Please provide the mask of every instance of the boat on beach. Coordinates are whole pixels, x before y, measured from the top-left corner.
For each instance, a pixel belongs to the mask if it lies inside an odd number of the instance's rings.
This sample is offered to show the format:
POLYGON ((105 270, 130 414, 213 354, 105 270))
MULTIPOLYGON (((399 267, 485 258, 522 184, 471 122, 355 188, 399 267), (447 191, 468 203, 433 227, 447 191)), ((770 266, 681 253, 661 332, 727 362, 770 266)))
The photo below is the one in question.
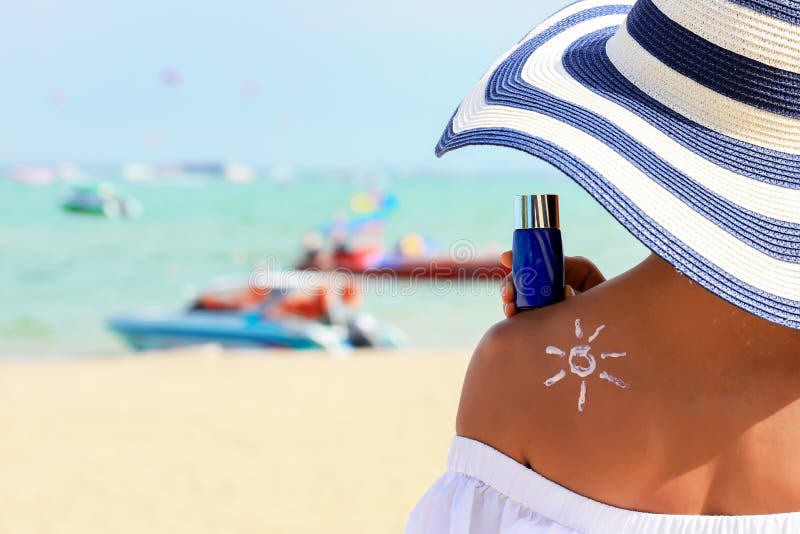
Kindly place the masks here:
POLYGON ((181 313, 136 313, 112 318, 109 323, 110 327, 124 338, 127 344, 135 351, 162 350, 201 344, 215 343, 228 348, 268 348, 321 349, 331 352, 345 351, 347 347, 341 335, 329 327, 310 321, 295 320, 273 321, 262 320, 257 314, 243 313, 225 313, 192 310, 181 313))
POLYGON ((333 286, 330 277, 311 282, 300 277, 295 273, 285 273, 281 279, 271 272, 269 283, 237 282, 218 286, 199 295, 186 310, 178 312, 143 311, 112 317, 108 326, 123 338, 132 349, 137 351, 160 350, 202 344, 215 343, 227 348, 260 348, 321 349, 333 354, 346 353, 354 348, 369 347, 395 347, 401 343, 402 334, 380 324, 375 317, 359 309, 357 288, 347 287, 346 281, 333 286))

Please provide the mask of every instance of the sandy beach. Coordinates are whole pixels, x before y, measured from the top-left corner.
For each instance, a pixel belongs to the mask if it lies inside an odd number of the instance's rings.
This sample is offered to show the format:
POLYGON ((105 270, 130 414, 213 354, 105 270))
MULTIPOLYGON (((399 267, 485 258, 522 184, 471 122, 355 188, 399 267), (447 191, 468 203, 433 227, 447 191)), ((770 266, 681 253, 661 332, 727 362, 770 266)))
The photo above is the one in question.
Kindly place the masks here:
POLYGON ((411 507, 443 469, 452 432, 457 399, 470 351, 368 353, 344 359, 313 355, 223 352, 213 346, 187 352, 94 360, 11 363, 0 364, 0 474, 0 533, 130 533, 401 532, 411 507))

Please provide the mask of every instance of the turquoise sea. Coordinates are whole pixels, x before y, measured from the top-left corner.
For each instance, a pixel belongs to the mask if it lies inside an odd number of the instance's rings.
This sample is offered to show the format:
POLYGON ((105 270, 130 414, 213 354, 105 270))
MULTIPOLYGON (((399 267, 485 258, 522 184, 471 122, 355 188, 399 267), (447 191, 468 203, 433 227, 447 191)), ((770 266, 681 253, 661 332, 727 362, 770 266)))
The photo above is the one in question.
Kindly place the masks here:
MULTIPOLYGON (((114 220, 67 213, 58 204, 70 185, 62 183, 46 186, 25 185, 0 178, 0 358, 75 357, 124 354, 127 348, 104 327, 107 316, 145 307, 180 309, 194 293, 222 274, 248 275, 257 264, 267 261, 289 268, 300 254, 299 241, 304 232, 326 222, 347 207, 352 194, 377 185, 396 194, 400 206, 386 224, 387 245, 408 232, 417 232, 440 242, 445 251, 453 242, 470 242, 478 251, 489 246, 497 250, 510 248, 513 194, 554 192, 561 195, 562 223, 566 254, 592 257, 608 277, 617 274, 646 257, 646 250, 578 186, 544 164, 526 175, 442 175, 422 173, 357 174, 340 172, 297 172, 291 181, 274 181, 268 172, 257 173, 255 183, 240 185, 213 178, 125 182, 113 168, 84 171, 84 180, 118 180, 120 189, 143 204, 143 216, 133 220, 114 220)), ((423 282, 406 295, 366 295, 365 307, 383 321, 404 330, 412 347, 473 346, 485 329, 502 317, 497 287, 491 285, 441 288, 423 282)))

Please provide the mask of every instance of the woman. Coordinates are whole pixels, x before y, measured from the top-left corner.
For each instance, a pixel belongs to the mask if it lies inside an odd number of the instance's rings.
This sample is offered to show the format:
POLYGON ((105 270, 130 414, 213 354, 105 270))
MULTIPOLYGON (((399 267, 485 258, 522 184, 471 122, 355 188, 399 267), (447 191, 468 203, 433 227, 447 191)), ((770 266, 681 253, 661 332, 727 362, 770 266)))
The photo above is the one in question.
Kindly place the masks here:
POLYGON ((635 3, 587 0, 571 5, 537 27, 492 67, 460 106, 438 146, 439 153, 470 144, 495 144, 519 148, 553 163, 581 185, 654 253, 638 266, 607 282, 588 260, 568 259, 567 281, 583 291, 555 306, 514 314, 512 286, 503 291, 507 320, 492 327, 476 349, 465 380, 447 472, 425 495, 410 516, 407 532, 613 532, 800 532, 800 287, 800 7, 795 0, 640 0, 635 3))

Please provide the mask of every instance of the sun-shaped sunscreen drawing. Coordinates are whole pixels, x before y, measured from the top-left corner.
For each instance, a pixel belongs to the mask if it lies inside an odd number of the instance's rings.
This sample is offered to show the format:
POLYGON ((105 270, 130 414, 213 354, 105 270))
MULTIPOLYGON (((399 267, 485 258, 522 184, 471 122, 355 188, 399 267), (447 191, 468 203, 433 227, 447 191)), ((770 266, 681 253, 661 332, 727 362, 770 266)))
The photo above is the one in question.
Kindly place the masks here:
MULTIPOLYGON (((578 401, 578 411, 582 413, 585 407, 587 390, 586 379, 597 370, 597 360, 591 352, 591 344, 606 326, 601 324, 587 340, 587 344, 574 345, 568 353, 556 346, 548 346, 545 350, 546 354, 552 355, 562 358, 568 356, 569 371, 581 379, 578 401)), ((630 385, 619 378, 605 371, 601 371, 597 376, 601 379, 609 382, 620 389, 629 389, 630 385)), ((563 369, 543 382, 546 387, 551 387, 567 376, 567 371, 563 369)), ((575 337, 582 341, 584 334, 580 319, 575 319, 575 337)), ((625 357, 627 352, 601 353, 600 359, 625 357)))

